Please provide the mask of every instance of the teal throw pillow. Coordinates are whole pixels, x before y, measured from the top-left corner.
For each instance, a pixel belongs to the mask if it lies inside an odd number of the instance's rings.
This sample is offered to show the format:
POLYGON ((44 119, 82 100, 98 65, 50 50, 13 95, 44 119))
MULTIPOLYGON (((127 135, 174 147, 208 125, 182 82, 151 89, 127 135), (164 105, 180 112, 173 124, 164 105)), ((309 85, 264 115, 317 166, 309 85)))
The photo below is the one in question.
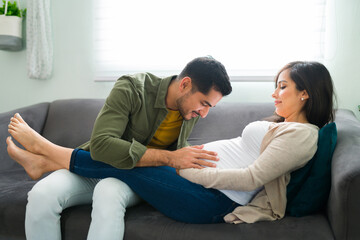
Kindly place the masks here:
POLYGON ((315 213, 321 210, 326 206, 331 186, 331 167, 332 157, 337 141, 337 131, 335 122, 326 125, 319 130, 318 147, 314 157, 303 167, 291 173, 291 178, 289 183, 287 186, 287 202, 286 213, 287 215, 299 217, 315 213))

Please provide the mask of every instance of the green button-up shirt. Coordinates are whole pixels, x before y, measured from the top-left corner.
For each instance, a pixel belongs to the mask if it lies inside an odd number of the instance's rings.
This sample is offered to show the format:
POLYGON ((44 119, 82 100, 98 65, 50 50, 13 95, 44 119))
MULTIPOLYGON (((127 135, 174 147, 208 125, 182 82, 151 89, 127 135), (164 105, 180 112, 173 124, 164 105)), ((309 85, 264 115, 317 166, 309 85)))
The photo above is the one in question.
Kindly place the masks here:
MULTIPOLYGON (((96 119, 90 141, 79 147, 90 152, 93 159, 99 161, 104 162, 118 168, 127 169, 135 167, 136 163, 141 159, 147 149, 146 147, 152 138, 157 129, 168 113, 165 102, 167 91, 170 83, 176 76, 164 78, 160 78, 148 73, 143 73, 134 75, 125 75, 118 79, 100 112, 96 119)), ((187 139, 199 117, 187 121, 183 121, 180 133, 177 141, 168 150, 173 150, 188 146, 187 139)))

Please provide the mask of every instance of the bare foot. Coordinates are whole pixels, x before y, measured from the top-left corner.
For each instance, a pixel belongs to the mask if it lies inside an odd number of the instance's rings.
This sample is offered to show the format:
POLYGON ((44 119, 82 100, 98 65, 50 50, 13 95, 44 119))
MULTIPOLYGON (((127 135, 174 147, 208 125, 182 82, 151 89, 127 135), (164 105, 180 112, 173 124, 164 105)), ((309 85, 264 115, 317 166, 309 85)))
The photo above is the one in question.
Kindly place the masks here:
POLYGON ((8 127, 8 132, 23 146, 29 151, 36 154, 43 154, 44 148, 48 142, 48 140, 47 140, 29 126, 17 112, 10 120, 10 123, 8 127))
POLYGON ((7 150, 10 157, 17 162, 22 166, 23 166, 28 175, 34 180, 38 179, 39 178, 45 173, 44 168, 45 170, 45 163, 46 163, 41 155, 37 155, 24 150, 16 146, 12 140, 10 136, 6 140, 7 145, 7 150))

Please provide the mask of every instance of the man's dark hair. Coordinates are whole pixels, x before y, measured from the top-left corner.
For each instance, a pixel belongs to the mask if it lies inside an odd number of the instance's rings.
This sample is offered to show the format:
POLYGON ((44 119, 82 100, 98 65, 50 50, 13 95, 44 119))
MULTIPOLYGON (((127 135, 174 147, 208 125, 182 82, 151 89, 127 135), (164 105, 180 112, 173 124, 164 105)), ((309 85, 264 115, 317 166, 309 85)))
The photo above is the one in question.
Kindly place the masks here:
POLYGON ((200 57, 196 58, 189 62, 180 74, 179 73, 178 79, 181 79, 185 77, 190 77, 192 81, 193 92, 198 91, 206 95, 207 95, 212 88, 220 93, 224 96, 229 95, 232 90, 229 77, 224 66, 220 62, 209 56, 204 57, 200 57))

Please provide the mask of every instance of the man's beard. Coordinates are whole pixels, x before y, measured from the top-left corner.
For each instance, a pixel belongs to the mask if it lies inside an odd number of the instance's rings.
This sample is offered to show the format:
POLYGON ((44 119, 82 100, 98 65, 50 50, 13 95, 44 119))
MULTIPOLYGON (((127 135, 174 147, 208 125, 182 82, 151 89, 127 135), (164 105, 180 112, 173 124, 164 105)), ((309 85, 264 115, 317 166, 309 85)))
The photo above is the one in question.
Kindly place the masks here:
POLYGON ((177 103, 178 110, 182 118, 186 121, 190 120, 191 118, 190 119, 186 119, 185 116, 189 113, 186 113, 184 108, 183 107, 185 100, 193 93, 189 92, 188 93, 176 100, 176 105, 177 103))

